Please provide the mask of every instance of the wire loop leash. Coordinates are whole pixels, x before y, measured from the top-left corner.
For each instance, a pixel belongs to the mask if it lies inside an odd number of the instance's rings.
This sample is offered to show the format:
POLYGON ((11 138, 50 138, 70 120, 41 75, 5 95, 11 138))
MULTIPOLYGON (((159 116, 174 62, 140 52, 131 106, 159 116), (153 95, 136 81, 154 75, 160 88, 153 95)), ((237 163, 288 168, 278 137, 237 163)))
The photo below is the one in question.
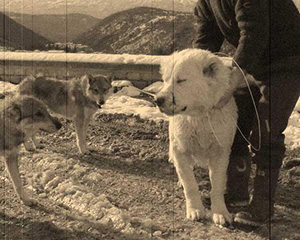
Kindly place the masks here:
POLYGON ((154 98, 155 100, 156 96, 156 95, 140 89, 137 90, 140 91, 140 92, 150 96, 154 98))
MULTIPOLYGON (((260 120, 258 112, 253 95, 251 90, 250 85, 245 74, 242 69, 236 61, 232 58, 232 60, 235 64, 242 74, 246 83, 248 89, 252 100, 256 115, 257 118, 258 130, 259 137, 258 142, 259 140, 258 146, 257 148, 253 146, 253 144, 248 140, 239 127, 236 122, 234 118, 231 116, 234 121, 237 128, 240 133, 244 139, 250 146, 252 148, 256 151, 259 151, 261 148, 261 129, 260 120)), ((231 57, 229 55, 221 52, 215 52, 214 54, 218 55, 216 54, 222 55, 227 57, 231 57)), ((217 140, 219 143, 218 139, 217 140)), ((215 136, 215 133, 214 134, 215 136)))
POLYGON ((212 132, 216 139, 219 145, 222 147, 221 141, 220 143, 218 136, 217 138, 217 136, 215 131, 212 125, 210 119, 208 111, 207 114, 208 122, 212 131, 212 132))

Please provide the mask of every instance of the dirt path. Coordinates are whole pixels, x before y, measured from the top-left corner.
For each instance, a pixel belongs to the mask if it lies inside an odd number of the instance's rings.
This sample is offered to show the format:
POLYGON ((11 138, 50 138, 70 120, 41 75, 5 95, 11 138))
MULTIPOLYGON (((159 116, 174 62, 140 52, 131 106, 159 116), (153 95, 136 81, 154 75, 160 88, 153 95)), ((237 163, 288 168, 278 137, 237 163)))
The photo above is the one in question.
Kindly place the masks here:
MULTIPOLYGON (((269 237, 271 228, 272 239, 300 239, 299 206, 299 196, 300 182, 298 150, 290 151, 285 161, 282 177, 279 186, 275 219, 271 227, 265 226, 253 232, 248 229, 222 229, 214 226, 209 219, 202 222, 192 222, 184 219, 185 212, 184 197, 182 191, 177 185, 177 177, 173 167, 168 161, 168 148, 167 123, 141 119, 133 116, 103 114, 97 116, 89 131, 90 148, 94 149, 90 155, 80 156, 76 148, 73 123, 67 121, 63 121, 64 126, 58 133, 49 135, 41 134, 41 143, 44 148, 32 153, 22 151, 20 164, 22 176, 28 190, 39 201, 39 205, 33 208, 24 207, 16 198, 2 163, 0 174, 0 239, 32 239, 36 240, 65 239, 179 239, 185 240, 192 239, 262 239, 269 237)), ((205 192, 209 191, 209 184, 207 170, 197 170, 197 175, 199 182, 199 189, 205 192)))

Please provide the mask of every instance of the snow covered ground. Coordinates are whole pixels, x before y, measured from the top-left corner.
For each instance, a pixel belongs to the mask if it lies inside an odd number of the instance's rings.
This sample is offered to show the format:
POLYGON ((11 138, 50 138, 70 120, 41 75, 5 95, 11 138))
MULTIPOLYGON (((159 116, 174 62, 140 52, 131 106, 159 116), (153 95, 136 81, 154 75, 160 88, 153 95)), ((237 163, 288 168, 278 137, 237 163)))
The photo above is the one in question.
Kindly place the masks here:
MULTIPOLYGON (((76 212, 81 216, 92 221, 98 226, 106 227, 112 231, 116 231, 122 233, 128 239, 161 239, 169 232, 166 223, 165 214, 161 214, 161 219, 152 218, 146 215, 141 217, 140 212, 142 211, 139 206, 131 204, 129 209, 120 208, 114 204, 108 193, 102 190, 100 191, 98 186, 105 184, 108 175, 111 176, 118 173, 111 172, 102 167, 104 161, 103 156, 93 160, 93 164, 87 164, 84 159, 88 159, 93 157, 93 155, 79 158, 77 155, 66 155, 58 152, 48 151, 48 147, 33 154, 29 153, 22 149, 22 162, 29 161, 29 165, 22 164, 22 167, 32 168, 25 172, 29 183, 26 187, 29 191, 34 193, 36 199, 42 199, 49 200, 60 206, 67 206, 72 213, 76 212)), ((137 115, 144 119, 150 119, 156 121, 168 121, 167 117, 158 110, 153 103, 137 97, 141 94, 139 90, 133 86, 124 87, 115 94, 109 98, 99 113, 104 113, 133 115, 137 115)), ((290 118, 289 125, 285 132, 286 136, 286 142, 289 148, 300 148, 300 114, 295 110, 290 118)), ((0 82, 0 94, 14 92, 18 86, 8 83, 0 82)), ((217 239, 221 239, 222 231, 208 228, 202 224, 200 230, 206 234, 211 234, 217 239)), ((70 141, 70 138, 75 138, 74 133, 69 135, 61 131, 60 135, 52 134, 51 141, 60 141, 63 139, 70 141)), ((236 235, 237 239, 261 239, 241 232, 231 233, 236 235), (240 238, 243 234, 244 238, 240 238)), ((156 83, 143 90, 155 93, 160 89, 162 83, 156 83)), ((69 227, 74 229, 84 227, 84 224, 73 221, 67 224, 75 225, 69 227)), ((183 232, 187 229, 194 229, 185 223, 178 226, 177 230, 183 232)), ((114 150, 103 146, 102 141, 99 148, 102 152, 114 150)), ((156 192, 162 192, 167 190, 155 189, 155 185, 151 183, 151 187, 156 192)), ((193 239, 210 239, 207 237, 199 238, 202 233, 197 232, 197 237, 193 239)), ((6 177, 1 179, 11 186, 10 180, 6 177)), ((136 176, 132 175, 133 179, 127 182, 131 184, 135 181, 136 176)), ((235 237, 230 236, 222 239, 232 239, 235 237)), ((172 201, 178 200, 180 203, 180 198, 174 198, 172 201)), ((121 192, 124 187, 120 185, 121 192)))
POLYGON ((17 89, 17 85, 12 84, 7 82, 0 81, 0 94, 8 93, 9 92, 13 92, 17 89))

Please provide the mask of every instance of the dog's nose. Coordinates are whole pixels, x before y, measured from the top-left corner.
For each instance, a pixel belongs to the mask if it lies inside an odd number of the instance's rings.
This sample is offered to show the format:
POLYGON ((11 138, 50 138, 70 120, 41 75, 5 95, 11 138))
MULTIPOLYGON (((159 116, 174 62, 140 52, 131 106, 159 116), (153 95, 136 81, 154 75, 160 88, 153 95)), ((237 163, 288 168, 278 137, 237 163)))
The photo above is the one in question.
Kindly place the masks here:
POLYGON ((100 100, 98 103, 98 104, 102 105, 106 102, 104 100, 100 100))
POLYGON ((155 101, 156 105, 157 103, 157 106, 161 107, 159 106, 162 106, 165 101, 165 98, 162 97, 158 97, 155 101))
POLYGON ((62 126, 62 125, 57 119, 53 119, 55 120, 53 121, 56 128, 58 131, 62 126))

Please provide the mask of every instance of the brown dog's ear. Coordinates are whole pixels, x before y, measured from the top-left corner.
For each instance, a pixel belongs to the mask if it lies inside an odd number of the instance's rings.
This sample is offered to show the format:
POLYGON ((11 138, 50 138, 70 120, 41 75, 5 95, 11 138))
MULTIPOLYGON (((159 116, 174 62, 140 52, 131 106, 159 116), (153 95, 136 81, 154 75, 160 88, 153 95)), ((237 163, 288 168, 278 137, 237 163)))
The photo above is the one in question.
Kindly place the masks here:
POLYGON ((89 84, 92 84, 95 80, 95 79, 92 75, 88 74, 90 75, 83 75, 81 78, 81 80, 87 80, 89 84))
POLYGON ((11 114, 15 117, 16 121, 16 123, 20 123, 20 122, 22 119, 22 113, 21 106, 20 106, 17 104, 13 104, 11 111, 11 114))
POLYGON ((42 72, 38 72, 34 77, 34 78, 45 77, 45 74, 42 72))
POLYGON ((88 80, 89 84, 90 84, 94 83, 96 79, 95 78, 95 77, 91 75, 87 75, 88 80))
POLYGON ((205 76, 212 77, 214 76, 216 71, 217 71, 217 64, 214 62, 211 63, 207 66, 203 68, 203 73, 205 76))
POLYGON ((33 75, 29 75, 27 78, 27 79, 34 80, 37 78, 37 77, 33 75))
POLYGON ((111 83, 115 78, 114 74, 109 74, 111 75, 106 76, 107 80, 111 83))

